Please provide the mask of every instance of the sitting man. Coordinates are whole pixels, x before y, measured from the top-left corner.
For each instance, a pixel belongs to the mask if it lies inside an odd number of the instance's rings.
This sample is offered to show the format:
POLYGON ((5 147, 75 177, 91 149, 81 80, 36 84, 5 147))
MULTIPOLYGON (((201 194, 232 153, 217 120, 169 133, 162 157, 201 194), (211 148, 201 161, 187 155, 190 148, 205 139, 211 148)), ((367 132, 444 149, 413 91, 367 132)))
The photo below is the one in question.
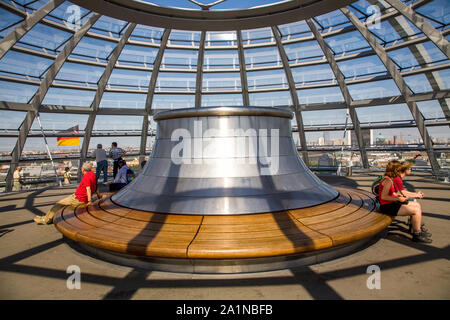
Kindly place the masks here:
POLYGON ((48 212, 45 216, 36 216, 33 220, 39 224, 52 224, 55 213, 61 209, 66 206, 72 206, 74 207, 92 202, 92 195, 94 191, 97 195, 98 199, 101 199, 102 197, 97 187, 96 175, 92 171, 92 165, 88 163, 84 163, 82 167, 82 171, 83 177, 81 181, 74 194, 71 195, 57 202, 48 212))
POLYGON ((105 183, 110 186, 109 187, 109 191, 117 191, 119 190, 128 184, 134 177, 134 172, 131 168, 127 166, 126 161, 122 159, 121 159, 119 160, 118 161, 118 165, 119 169, 117 174, 113 182, 111 182, 105 183))

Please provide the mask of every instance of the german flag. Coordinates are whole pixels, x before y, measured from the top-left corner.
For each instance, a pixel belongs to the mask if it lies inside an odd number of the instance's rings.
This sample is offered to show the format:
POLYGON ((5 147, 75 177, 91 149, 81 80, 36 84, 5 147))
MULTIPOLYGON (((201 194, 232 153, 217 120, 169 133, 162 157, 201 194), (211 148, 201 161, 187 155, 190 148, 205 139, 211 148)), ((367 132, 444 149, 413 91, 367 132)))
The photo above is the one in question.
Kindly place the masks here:
MULTIPOLYGON (((74 146, 79 145, 79 137, 73 136, 63 137, 65 136, 58 136, 57 139, 57 146, 74 146)), ((79 133, 79 124, 75 126, 70 128, 64 131, 57 132, 63 135, 73 135, 79 133)))

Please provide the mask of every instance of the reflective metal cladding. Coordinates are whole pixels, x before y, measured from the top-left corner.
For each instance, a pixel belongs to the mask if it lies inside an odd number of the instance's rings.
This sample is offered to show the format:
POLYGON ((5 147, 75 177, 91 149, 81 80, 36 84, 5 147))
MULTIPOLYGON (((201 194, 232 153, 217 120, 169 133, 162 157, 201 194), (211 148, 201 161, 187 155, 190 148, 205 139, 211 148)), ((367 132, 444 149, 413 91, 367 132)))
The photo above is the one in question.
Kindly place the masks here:
POLYGON ((207 108, 184 109, 162 112, 154 116, 154 120, 158 122, 157 136, 152 151, 152 155, 141 173, 125 188, 112 197, 113 201, 122 206, 139 210, 177 214, 218 215, 228 215, 272 212, 312 206, 327 202, 338 196, 338 192, 315 176, 307 167, 299 156, 292 138, 291 129, 292 112, 283 109, 252 107, 209 107, 207 108))

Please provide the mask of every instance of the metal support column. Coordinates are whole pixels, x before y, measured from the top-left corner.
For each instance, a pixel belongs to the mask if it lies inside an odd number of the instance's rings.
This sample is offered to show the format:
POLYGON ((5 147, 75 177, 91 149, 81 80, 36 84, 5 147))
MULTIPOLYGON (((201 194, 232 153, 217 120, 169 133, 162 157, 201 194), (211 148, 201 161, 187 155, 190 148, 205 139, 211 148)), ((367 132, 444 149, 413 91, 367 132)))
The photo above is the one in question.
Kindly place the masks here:
POLYGON ((352 121, 360 152, 363 166, 365 168, 369 168, 368 159, 362 134, 359 120, 355 108, 351 106, 353 100, 351 96, 347 86, 345 82, 345 78, 338 66, 336 62, 333 54, 328 46, 325 42, 321 34, 317 29, 311 19, 307 19, 306 21, 309 27, 313 33, 323 52, 335 76, 340 88, 345 101, 349 109, 349 113, 352 121))
POLYGON ((203 64, 204 60, 205 40, 206 36, 206 32, 202 30, 201 35, 200 42, 198 52, 197 68, 196 81, 195 103, 195 108, 201 107, 202 89, 203 64))
POLYGON ((28 111, 25 119, 19 129, 19 136, 15 146, 12 152, 12 157, 6 180, 6 191, 11 191, 13 182, 12 179, 13 173, 18 165, 28 133, 39 110, 46 94, 54 80, 60 69, 74 49, 78 43, 91 27, 101 16, 95 13, 73 36, 67 43, 62 51, 58 55, 46 74, 45 78, 41 82, 40 86, 37 91, 31 103, 32 109, 28 111))
POLYGON ((424 144, 432 169, 434 175, 439 175, 440 168, 435 156, 431 139, 425 126, 424 118, 419 109, 416 103, 412 98, 413 94, 405 82, 393 61, 388 56, 384 48, 380 45, 372 34, 350 10, 346 8, 340 8, 341 12, 354 24, 357 29, 366 40, 378 56, 385 66, 403 96, 414 119, 424 144))
POLYGON ((242 34, 241 30, 237 30, 237 40, 238 52, 239 60, 240 74, 243 102, 244 106, 248 106, 250 105, 248 89, 248 85, 247 78, 245 60, 244 51, 242 38, 242 34))
POLYGON ((450 60, 450 47, 449 43, 442 34, 438 31, 429 23, 423 18, 419 15, 415 13, 413 9, 405 5, 402 1, 398 0, 384 0, 388 3, 409 20, 431 40, 450 60))
POLYGON ((303 160, 308 167, 309 165, 309 159, 307 147, 306 137, 300 107, 298 96, 296 90, 295 83, 291 72, 287 55, 282 44, 280 32, 279 32, 278 28, 273 26, 272 30, 279 52, 281 58, 288 83, 293 104, 293 109, 295 113, 298 131, 299 136, 302 150, 302 154, 303 160))
POLYGON ((96 116, 99 109, 99 106, 107 84, 118 59, 125 45, 136 26, 136 23, 131 23, 128 27, 124 34, 115 48, 110 55, 108 62, 102 75, 98 82, 97 90, 93 101, 90 106, 93 111, 90 115, 85 129, 85 135, 83 141, 82 147, 80 153, 80 161, 78 169, 77 180, 80 181, 82 177, 81 168, 86 159, 90 141, 96 116))
POLYGON ((162 37, 159 49, 154 61, 152 73, 151 78, 149 84, 145 107, 146 111, 146 116, 144 116, 141 136, 140 149, 139 162, 141 162, 145 159, 147 140, 149 124, 149 117, 152 112, 152 105, 157 79, 163 56, 165 50, 167 45, 171 29, 165 29, 162 37))
POLYGON ((65 1, 66 0, 51 0, 48 2, 38 10, 29 16, 23 21, 6 36, 1 40, 0 45, 0 59, 30 30, 42 19, 49 13, 65 1))

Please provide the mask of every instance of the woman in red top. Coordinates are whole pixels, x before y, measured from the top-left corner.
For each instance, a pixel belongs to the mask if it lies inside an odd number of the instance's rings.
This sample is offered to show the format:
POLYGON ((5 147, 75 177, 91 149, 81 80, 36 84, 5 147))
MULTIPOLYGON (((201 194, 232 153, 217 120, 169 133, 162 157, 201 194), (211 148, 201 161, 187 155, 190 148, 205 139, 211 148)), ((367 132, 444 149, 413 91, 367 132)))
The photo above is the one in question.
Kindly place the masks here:
POLYGON ((413 241, 420 242, 431 243, 432 241, 428 236, 428 235, 421 230, 422 212, 420 207, 414 202, 408 202, 406 197, 399 193, 396 193, 394 188, 393 179, 399 175, 399 171, 400 166, 398 161, 390 161, 386 167, 385 176, 380 183, 379 192, 380 212, 393 216, 410 216, 413 230, 413 241))
MULTIPOLYGON (((419 202, 410 198, 415 198, 422 199, 424 196, 423 192, 420 191, 416 192, 411 192, 406 190, 403 184, 403 178, 406 176, 411 174, 411 163, 404 161, 400 163, 398 171, 398 176, 393 179, 394 187, 395 191, 400 193, 404 196, 409 198, 409 202, 413 202, 414 205, 418 206, 422 213, 422 208, 419 202)), ((421 229, 430 236, 432 235, 426 231, 427 230, 422 222, 421 229)), ((410 218, 408 222, 409 230, 412 234, 412 224, 410 218)))

